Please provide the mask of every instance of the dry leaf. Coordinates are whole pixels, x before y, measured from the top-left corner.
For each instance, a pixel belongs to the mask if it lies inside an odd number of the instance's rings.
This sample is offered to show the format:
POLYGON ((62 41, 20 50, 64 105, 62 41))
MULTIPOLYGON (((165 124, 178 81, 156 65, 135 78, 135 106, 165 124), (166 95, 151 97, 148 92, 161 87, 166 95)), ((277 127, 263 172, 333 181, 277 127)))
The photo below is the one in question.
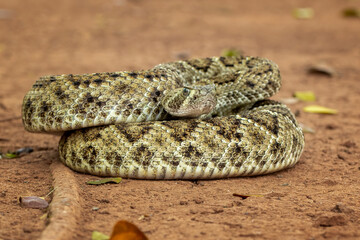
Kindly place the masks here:
POLYGON ((113 183, 117 184, 121 182, 122 180, 123 179, 119 177, 117 178, 105 178, 97 180, 93 180, 86 182, 86 184, 91 185, 100 185, 108 183, 113 183))
POLYGON ((314 17, 314 10, 311 8, 297 8, 293 10, 293 16, 298 19, 310 19, 314 17))
POLYGON ((315 133, 315 130, 301 123, 299 123, 300 127, 301 127, 303 132, 306 133, 315 133))
POLYGON ((337 74, 335 70, 331 67, 328 65, 324 63, 317 63, 319 64, 314 64, 309 67, 308 69, 308 73, 313 74, 320 74, 325 75, 331 77, 335 76, 337 74))
POLYGON ((281 102, 287 105, 295 104, 299 102, 299 99, 292 97, 290 98, 284 98, 280 99, 280 103, 281 102))
POLYGON ((300 100, 305 101, 315 101, 316 99, 315 94, 311 91, 297 91, 294 93, 294 97, 300 100))
POLYGON ((137 219, 140 221, 144 220, 150 217, 151 216, 144 214, 146 215, 142 215, 137 219))
POLYGON ((360 16, 360 9, 354 8, 346 8, 348 9, 344 9, 342 12, 342 15, 345 17, 350 17, 359 18, 360 16))
POLYGON ((142 231, 141 233, 141 230, 133 224, 129 222, 122 220, 117 222, 113 229, 110 240, 146 240, 148 239, 142 231))
POLYGON ((31 208, 42 209, 47 208, 49 204, 48 203, 45 199, 39 197, 33 196, 29 196, 27 197, 20 197, 19 200, 20 204, 22 207, 31 208))
POLYGON ((335 109, 333 109, 321 106, 315 105, 309 105, 311 106, 307 106, 302 109, 306 112, 312 113, 329 114, 336 114, 339 112, 335 109))

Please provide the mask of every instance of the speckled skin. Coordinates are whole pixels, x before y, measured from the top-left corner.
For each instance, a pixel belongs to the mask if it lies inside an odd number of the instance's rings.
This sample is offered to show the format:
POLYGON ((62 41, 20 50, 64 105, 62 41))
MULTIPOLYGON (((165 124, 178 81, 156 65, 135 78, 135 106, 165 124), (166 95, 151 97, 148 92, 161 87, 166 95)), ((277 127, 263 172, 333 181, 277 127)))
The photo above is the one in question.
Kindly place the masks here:
POLYGON ((60 159, 68 166, 77 171, 104 176, 116 176, 149 179, 205 179, 255 175, 273 172, 292 166, 298 161, 304 146, 303 134, 295 119, 286 106, 266 99, 279 90, 281 83, 278 67, 272 62, 266 59, 254 57, 215 57, 161 64, 147 71, 102 73, 79 75, 64 75, 43 77, 35 83, 32 90, 25 96, 23 106, 23 122, 26 129, 35 132, 53 132, 66 131, 60 141, 59 147, 60 159), (162 100, 170 91, 178 88, 203 86, 214 85, 217 102, 216 107, 204 117, 195 119, 175 119, 164 110, 162 100))

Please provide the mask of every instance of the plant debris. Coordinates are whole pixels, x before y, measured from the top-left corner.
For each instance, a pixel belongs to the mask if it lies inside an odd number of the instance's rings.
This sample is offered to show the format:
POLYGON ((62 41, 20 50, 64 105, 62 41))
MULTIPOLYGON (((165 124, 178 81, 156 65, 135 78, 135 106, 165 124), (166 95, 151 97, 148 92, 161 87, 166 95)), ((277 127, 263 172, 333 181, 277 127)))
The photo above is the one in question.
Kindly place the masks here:
POLYGON ((146 240, 148 239, 145 235, 138 227, 131 223, 127 221, 123 220, 117 222, 113 228, 112 232, 111 237, 102 233, 98 231, 93 231, 92 234, 92 240, 141 240, 146 240))
POLYGON ((336 114, 339 112, 335 109, 333 109, 317 105, 310 105, 305 107, 302 109, 306 112, 312 113, 327 114, 336 114))
POLYGON ((243 55, 243 52, 239 50, 232 48, 227 49, 223 50, 221 55, 225 57, 237 57, 243 55))
POLYGON ((86 184, 91 185, 100 185, 110 183, 117 184, 121 182, 122 180, 122 178, 118 177, 116 178, 105 178, 97 180, 91 180, 86 182, 86 184))
POLYGON ((294 93, 294 97, 302 101, 315 101, 316 99, 315 94, 311 91, 297 91, 294 93))
POLYGON ((297 19, 310 19, 314 17, 314 12, 313 8, 297 8, 293 10, 293 16, 297 19))
POLYGON ((91 239, 94 240, 109 240, 110 238, 109 236, 97 231, 93 231, 92 234, 91 239))
POLYGON ((24 148, 17 149, 17 150, 13 152, 1 153, 0 151, 0 159, 5 158, 10 159, 17 158, 30 153, 33 152, 33 148, 28 147, 24 147, 24 148))
POLYGON ((19 197, 19 201, 21 206, 27 208, 43 209, 48 207, 48 202, 43 198, 35 196, 29 196, 25 197, 19 197))
POLYGON ((315 131, 312 127, 311 129, 310 127, 305 125, 301 123, 299 123, 300 127, 301 127, 303 132, 306 133, 315 133, 315 131))
POLYGON ((280 102, 285 103, 283 104, 290 105, 295 104, 299 102, 299 99, 298 99, 294 97, 289 97, 291 98, 284 98, 280 99, 280 102))
POLYGON ((116 223, 113 229, 110 240, 146 240, 148 239, 145 235, 138 227, 131 223, 123 220, 121 220, 116 223))
POLYGON ((329 77, 333 77, 333 76, 337 75, 335 69, 324 63, 317 63, 319 64, 314 64, 310 66, 309 65, 308 72, 310 74, 318 74, 325 75, 329 77))
POLYGON ((348 9, 344 9, 342 12, 342 15, 345 17, 360 18, 360 9, 356 8, 346 8, 348 9))

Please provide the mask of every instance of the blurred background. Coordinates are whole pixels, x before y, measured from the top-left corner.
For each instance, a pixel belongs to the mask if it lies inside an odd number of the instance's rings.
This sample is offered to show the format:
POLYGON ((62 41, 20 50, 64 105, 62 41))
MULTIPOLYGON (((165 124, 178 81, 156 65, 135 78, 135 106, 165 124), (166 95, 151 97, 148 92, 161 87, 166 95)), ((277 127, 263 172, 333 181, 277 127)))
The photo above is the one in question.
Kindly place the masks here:
MULTIPOLYGON (((329 24, 329 18, 342 18, 338 1, 300 1, 270 1, 202 0, 196 1, 168 0, 67 0, 57 1, 37 0, 31 1, 9 0, 0 0, 0 81, 11 83, 0 89, 1 105, 7 105, 8 98, 3 98, 9 93, 16 98, 17 108, 21 102, 21 97, 39 76, 52 74, 98 72, 143 69, 149 68, 159 63, 181 59, 221 55, 227 49, 234 49, 242 53, 270 58, 280 65, 295 63, 291 59, 300 61, 304 58, 334 51, 346 54, 349 49, 354 49, 359 57, 359 33, 348 34, 348 29, 356 22, 343 18, 340 22, 329 24), (311 8, 309 12, 294 14, 296 8, 311 8), (333 40, 344 44, 334 44, 333 40)), ((352 6, 356 0, 341 1, 344 7, 352 6)))

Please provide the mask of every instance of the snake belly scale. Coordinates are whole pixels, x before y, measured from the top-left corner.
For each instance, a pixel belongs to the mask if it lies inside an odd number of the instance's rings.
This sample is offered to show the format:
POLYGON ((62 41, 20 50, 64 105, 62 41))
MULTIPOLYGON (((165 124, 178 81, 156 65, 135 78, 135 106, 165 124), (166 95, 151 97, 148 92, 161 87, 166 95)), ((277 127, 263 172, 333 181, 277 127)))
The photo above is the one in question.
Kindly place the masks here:
POLYGON ((277 92, 281 87, 280 72, 276 64, 264 58, 240 56, 242 57, 215 57, 160 64, 149 70, 86 74, 80 75, 56 75, 41 77, 26 95, 23 102, 22 112, 25 129, 32 132, 46 132, 51 133, 64 132, 59 144, 60 160, 73 170, 96 175, 144 179, 209 179, 266 174, 293 166, 299 159, 304 147, 304 137, 301 129, 291 111, 284 104, 267 99, 277 92))

